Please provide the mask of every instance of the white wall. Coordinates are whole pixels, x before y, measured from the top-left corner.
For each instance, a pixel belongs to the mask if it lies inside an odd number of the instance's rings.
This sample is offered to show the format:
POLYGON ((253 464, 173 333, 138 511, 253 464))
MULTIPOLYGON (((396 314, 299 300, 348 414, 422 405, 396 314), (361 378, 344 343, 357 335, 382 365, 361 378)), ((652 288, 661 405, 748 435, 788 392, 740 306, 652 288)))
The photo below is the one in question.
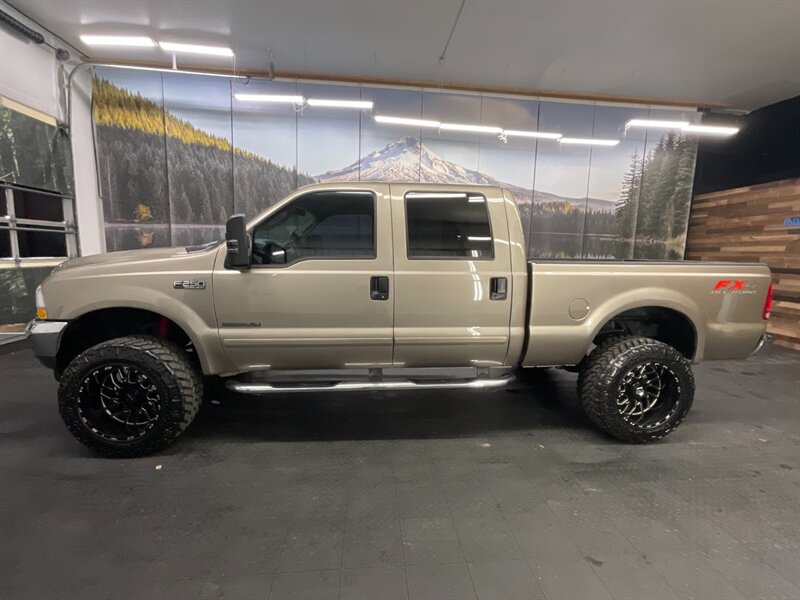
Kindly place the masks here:
MULTIPOLYGON (((47 42, 54 47, 63 47, 70 52, 71 58, 64 64, 56 60, 54 50, 44 44, 38 45, 11 32, 6 27, 0 27, 0 94, 54 118, 61 123, 67 123, 65 87, 69 71, 79 63, 80 57, 76 50, 50 34, 5 3, 0 0, 0 8, 33 29, 43 34, 47 42)), ((94 155, 91 116, 91 81, 89 69, 84 69, 75 79, 72 97, 72 124, 71 139, 74 168, 74 183, 79 246, 81 255, 93 254, 105 251, 102 206, 97 189, 96 170, 94 155)))
MULTIPOLYGON (((44 45, 37 45, 11 33, 4 27, 0 27, 0 94, 60 120, 61 115, 59 110, 57 88, 57 62, 51 49, 44 45)), ((16 17, 13 11, 2 2, 0 8, 16 17)))
POLYGON ((73 79, 71 110, 72 114, 71 135, 72 154, 75 177, 74 181, 76 200, 76 216, 78 225, 80 254, 85 255, 105 252, 105 233, 103 220, 102 203, 98 190, 91 110, 91 69, 85 68, 73 79))

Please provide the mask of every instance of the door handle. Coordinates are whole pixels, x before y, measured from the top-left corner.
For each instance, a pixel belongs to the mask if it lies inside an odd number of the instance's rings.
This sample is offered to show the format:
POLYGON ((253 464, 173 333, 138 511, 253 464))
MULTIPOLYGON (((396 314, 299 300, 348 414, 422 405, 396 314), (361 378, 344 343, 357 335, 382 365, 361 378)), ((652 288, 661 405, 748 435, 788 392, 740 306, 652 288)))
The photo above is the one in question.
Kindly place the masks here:
POLYGON ((370 280, 370 299, 382 301, 389 299, 389 276, 372 276, 370 280))
POLYGON ((506 300, 507 296, 507 277, 492 277, 490 280, 490 300, 506 300))

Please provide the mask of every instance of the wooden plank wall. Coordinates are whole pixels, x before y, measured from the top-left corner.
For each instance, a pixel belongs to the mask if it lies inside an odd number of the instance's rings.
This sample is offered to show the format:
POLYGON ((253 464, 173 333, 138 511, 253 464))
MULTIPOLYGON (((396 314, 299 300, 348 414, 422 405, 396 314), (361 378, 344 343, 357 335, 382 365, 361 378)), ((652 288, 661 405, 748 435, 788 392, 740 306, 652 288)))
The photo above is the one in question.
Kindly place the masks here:
POLYGON ((774 296, 772 316, 768 325, 768 331, 779 345, 800 351, 800 225, 785 226, 785 218, 800 217, 800 178, 784 181, 734 189, 695 196, 691 209, 685 255, 686 259, 761 262, 768 264, 773 272, 774 296))

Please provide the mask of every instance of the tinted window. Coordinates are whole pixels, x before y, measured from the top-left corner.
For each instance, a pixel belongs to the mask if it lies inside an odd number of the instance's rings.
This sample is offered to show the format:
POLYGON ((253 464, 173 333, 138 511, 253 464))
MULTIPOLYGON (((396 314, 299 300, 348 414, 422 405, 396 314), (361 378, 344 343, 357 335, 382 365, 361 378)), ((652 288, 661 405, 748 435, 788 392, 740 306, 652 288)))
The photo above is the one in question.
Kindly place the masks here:
POLYGON ((408 258, 493 258, 493 245, 485 197, 481 195, 423 193, 407 193, 405 198, 408 236, 408 258))
POLYGON ((17 232, 18 238, 20 257, 24 258, 39 257, 67 257, 66 238, 66 234, 58 231, 30 231, 20 230, 17 232))
POLYGON ((375 258, 375 198, 371 192, 314 192, 298 198, 256 227, 253 232, 253 264, 284 263, 270 258, 275 256, 286 257, 285 264, 308 258, 375 258))
POLYGON ((12 256, 11 252, 10 237, 10 231, 4 228, 0 228, 0 258, 8 258, 12 256))
POLYGON ((26 219, 52 221, 60 222, 64 220, 63 205, 62 197, 48 194, 43 194, 30 191, 15 190, 14 196, 15 216, 21 219, 26 219))

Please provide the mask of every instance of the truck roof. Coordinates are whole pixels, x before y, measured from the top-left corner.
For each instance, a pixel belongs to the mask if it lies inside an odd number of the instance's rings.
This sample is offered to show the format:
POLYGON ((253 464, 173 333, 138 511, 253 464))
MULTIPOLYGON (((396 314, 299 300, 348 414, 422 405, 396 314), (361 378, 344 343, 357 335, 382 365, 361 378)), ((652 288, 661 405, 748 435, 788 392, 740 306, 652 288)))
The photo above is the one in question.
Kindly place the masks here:
POLYGON ((369 189, 377 185, 383 184, 409 186, 417 187, 421 190, 442 191, 463 191, 466 189, 474 189, 493 190, 504 189, 500 186, 484 184, 466 183, 430 183, 414 181, 399 181, 362 181, 354 182, 348 181, 326 182, 311 184, 297 188, 297 191, 312 191, 316 189, 322 190, 369 189))

